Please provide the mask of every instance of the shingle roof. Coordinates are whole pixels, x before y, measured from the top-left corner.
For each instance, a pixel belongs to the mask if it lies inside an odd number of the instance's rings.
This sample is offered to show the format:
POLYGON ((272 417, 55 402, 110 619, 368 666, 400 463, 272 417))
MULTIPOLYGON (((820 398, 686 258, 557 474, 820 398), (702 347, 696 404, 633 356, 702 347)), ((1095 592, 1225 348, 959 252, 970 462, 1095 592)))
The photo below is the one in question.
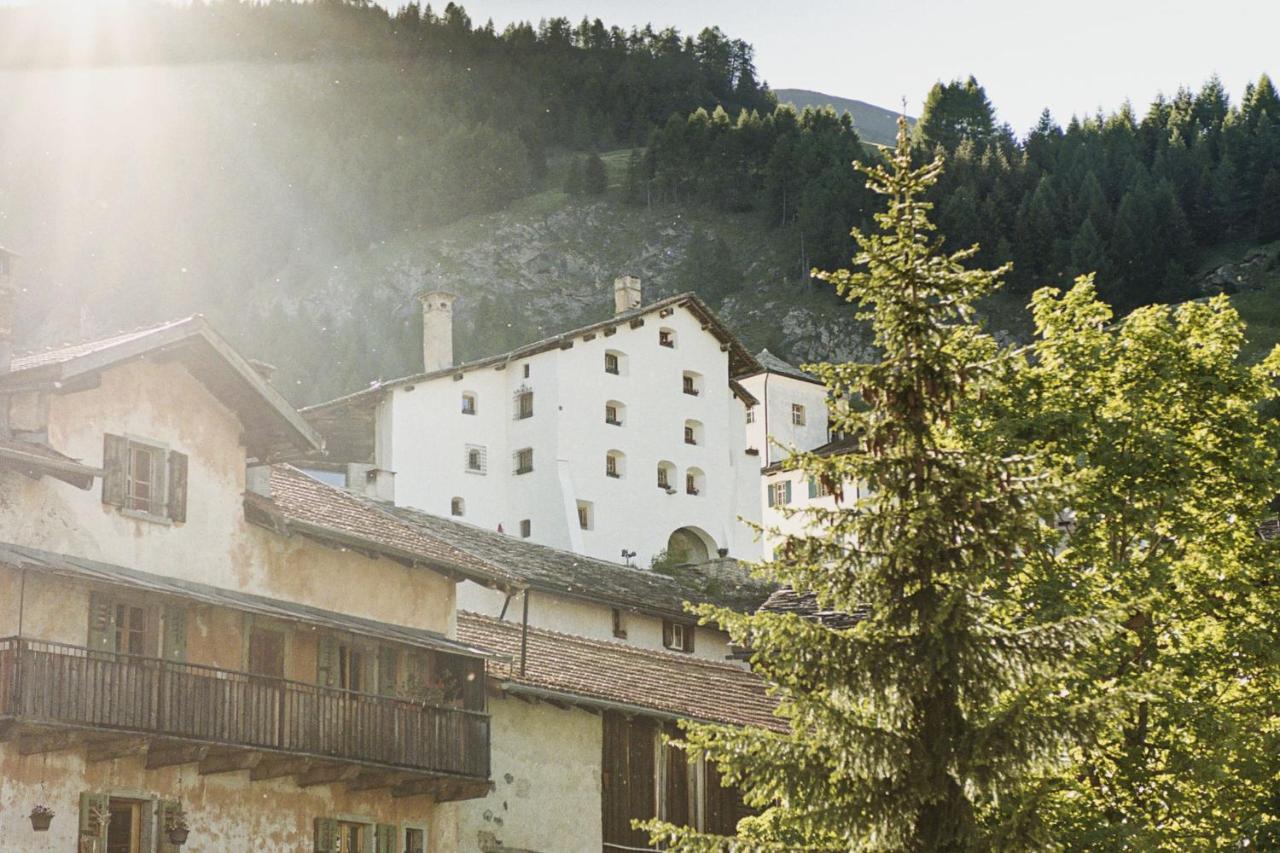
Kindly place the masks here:
POLYGON ((339 540, 348 539, 369 549, 427 565, 446 572, 457 573, 482 583, 518 585, 521 579, 519 575, 475 556, 396 518, 382 504, 322 482, 289 465, 279 464, 270 467, 270 496, 246 492, 245 503, 250 519, 323 539, 339 540), (255 517, 255 511, 266 518, 255 517))
POLYGON ((569 596, 665 615, 684 615, 684 602, 715 604, 743 612, 751 612, 767 598, 772 588, 751 577, 735 560, 719 560, 696 566, 677 567, 668 573, 625 566, 549 547, 409 508, 388 506, 384 510, 426 535, 518 576, 524 585, 569 596))
POLYGON ((839 630, 851 627, 866 617, 864 609, 848 613, 840 611, 819 609, 814 593, 796 593, 791 587, 784 587, 775 591, 760 608, 761 612, 788 613, 814 620, 827 627, 839 630))
POLYGON ((767 695, 764 682, 753 673, 737 665, 704 660, 686 654, 640 649, 623 643, 594 640, 532 627, 528 629, 524 674, 520 673, 521 625, 463 611, 458 614, 458 639, 501 653, 510 660, 489 660, 489 674, 509 693, 557 698, 605 707, 617 706, 643 713, 738 725, 785 729, 785 723, 772 715, 777 703, 767 695))
POLYGON ((23 570, 47 573, 159 593, 268 616, 324 626, 366 636, 478 657, 491 654, 488 650, 475 647, 464 641, 454 641, 437 632, 373 620, 322 609, 299 603, 223 588, 165 575, 159 575, 71 555, 59 554, 0 541, 0 564, 23 570))
POLYGON ((11 371, 15 372, 67 361, 146 337, 155 333, 178 327, 195 319, 195 317, 184 317, 124 332, 120 332, 110 336, 70 343, 14 355, 11 362, 11 371))
POLYGON ((800 369, 786 361, 771 353, 766 348, 755 356, 761 368, 760 372, 767 372, 785 376, 803 381, 821 385, 822 381, 816 376, 800 369))

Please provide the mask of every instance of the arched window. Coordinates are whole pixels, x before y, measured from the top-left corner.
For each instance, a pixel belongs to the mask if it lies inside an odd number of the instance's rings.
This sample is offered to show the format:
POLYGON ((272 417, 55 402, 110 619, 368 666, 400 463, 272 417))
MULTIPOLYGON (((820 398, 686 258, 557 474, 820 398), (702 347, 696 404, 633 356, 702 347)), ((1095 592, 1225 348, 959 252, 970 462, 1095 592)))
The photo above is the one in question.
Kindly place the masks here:
POLYGON ((625 476, 625 455, 622 451, 616 450, 609 450, 606 455, 606 476, 612 478, 619 479, 625 476))
POLYGON ((673 463, 666 461, 660 461, 657 466, 657 484, 659 488, 667 491, 673 493, 675 489, 674 484, 676 473, 676 468, 673 463))
POLYGON ((689 419, 684 422, 684 443, 690 445, 699 445, 703 443, 704 430, 701 422, 696 420, 689 419))
POLYGON ((461 399, 461 413, 465 415, 476 415, 478 411, 477 395, 473 392, 463 392, 461 399))
POLYGON ((702 494, 705 488, 705 476, 701 469, 692 467, 686 470, 685 483, 685 493, 691 495, 698 495, 702 494))
POLYGON ((450 511, 452 516, 461 517, 465 515, 465 500, 460 497, 453 497, 451 500, 451 504, 450 511))
POLYGON ((660 346, 674 349, 676 346, 676 332, 672 329, 664 327, 659 329, 659 342, 660 346))
POLYGON ((605 403, 605 423, 609 425, 621 426, 625 423, 626 413, 626 405, 616 400, 611 400, 605 403))
POLYGON ((604 368, 606 373, 616 375, 626 375, 627 371, 627 358, 625 354, 616 350, 607 350, 604 355, 604 368))

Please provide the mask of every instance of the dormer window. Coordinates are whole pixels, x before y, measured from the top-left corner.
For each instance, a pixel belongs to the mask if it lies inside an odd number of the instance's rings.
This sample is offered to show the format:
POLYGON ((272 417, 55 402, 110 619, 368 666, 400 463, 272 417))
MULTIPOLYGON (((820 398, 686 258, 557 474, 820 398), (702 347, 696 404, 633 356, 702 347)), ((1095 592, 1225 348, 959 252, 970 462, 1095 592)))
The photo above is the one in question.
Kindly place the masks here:
POLYGON ((470 392, 463 392, 461 399, 461 413, 465 415, 477 415, 477 398, 475 394, 470 392))
POLYGON ((109 435, 104 436, 103 502, 118 507, 127 514, 153 520, 185 522, 187 491, 187 457, 158 443, 137 438, 109 435))

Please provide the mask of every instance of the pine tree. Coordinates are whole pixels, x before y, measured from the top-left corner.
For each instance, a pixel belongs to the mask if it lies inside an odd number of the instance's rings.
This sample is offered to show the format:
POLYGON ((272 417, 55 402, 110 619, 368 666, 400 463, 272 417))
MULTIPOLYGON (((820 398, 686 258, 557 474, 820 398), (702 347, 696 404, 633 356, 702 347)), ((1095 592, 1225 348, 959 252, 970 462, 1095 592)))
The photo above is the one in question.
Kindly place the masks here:
MULTIPOLYGON (((966 270, 974 248, 943 255, 921 195, 939 178, 941 160, 914 170, 905 121, 900 121, 899 142, 888 166, 862 167, 871 189, 888 200, 875 234, 854 229, 859 270, 819 274, 871 321, 880 362, 817 366, 835 400, 861 399, 867 408, 836 409, 833 427, 858 438, 859 451, 843 456, 793 455, 791 464, 841 491, 843 483, 860 483, 865 498, 844 490, 836 509, 805 511, 815 533, 789 537, 764 573, 802 593, 813 593, 820 608, 865 615, 852 627, 836 627, 790 614, 743 615, 710 607, 699 612, 725 626, 736 641, 753 650, 752 666, 775 686, 786 733, 690 725, 684 743, 696 753, 706 753, 764 814, 740 824, 735 850, 796 849, 963 851, 1037 846, 1028 788, 1063 760, 1083 729, 1073 708, 1049 702, 1080 654, 1101 632, 1099 621, 1087 617, 1011 628, 1001 602, 1014 564, 1056 543, 1052 493, 1033 461, 1015 453, 970 414, 1012 356, 972 323, 974 304, 994 289, 1004 271, 966 270)), ((697 851, 724 850, 727 842, 669 826, 653 826, 654 841, 697 851)))
POLYGON ((1273 167, 1267 173, 1262 183, 1255 228, 1256 236, 1259 241, 1266 242, 1280 239, 1280 171, 1273 167))

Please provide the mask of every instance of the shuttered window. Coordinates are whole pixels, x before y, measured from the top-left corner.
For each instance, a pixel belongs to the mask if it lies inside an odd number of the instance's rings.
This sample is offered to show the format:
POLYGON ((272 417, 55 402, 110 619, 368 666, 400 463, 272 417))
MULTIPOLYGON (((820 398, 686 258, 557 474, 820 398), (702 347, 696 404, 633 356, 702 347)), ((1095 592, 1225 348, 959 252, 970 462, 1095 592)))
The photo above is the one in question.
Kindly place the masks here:
POLYGON ((663 620, 663 643, 665 648, 685 652, 692 652, 694 648, 694 626, 669 620, 663 620))
POLYGON ((785 505, 791 503, 791 483, 788 479, 780 482, 769 484, 767 493, 768 501, 768 506, 785 505))
POLYGON ((172 660, 185 660, 186 643, 185 638, 186 629, 185 610, 179 606, 163 607, 164 621, 161 625, 161 611, 156 607, 101 592, 91 591, 90 595, 87 637, 87 647, 93 651, 151 657, 162 656, 172 660))
POLYGON ((107 434, 104 439, 102 499, 104 503, 143 517, 168 519, 177 523, 185 522, 187 514, 188 460, 187 455, 166 449, 161 445, 132 438, 107 434))
POLYGON ((91 839, 95 841, 97 850, 106 850, 107 832, 110 819, 110 799, 107 794, 91 793, 87 792, 80 795, 79 812, 79 836, 82 840, 91 839))

